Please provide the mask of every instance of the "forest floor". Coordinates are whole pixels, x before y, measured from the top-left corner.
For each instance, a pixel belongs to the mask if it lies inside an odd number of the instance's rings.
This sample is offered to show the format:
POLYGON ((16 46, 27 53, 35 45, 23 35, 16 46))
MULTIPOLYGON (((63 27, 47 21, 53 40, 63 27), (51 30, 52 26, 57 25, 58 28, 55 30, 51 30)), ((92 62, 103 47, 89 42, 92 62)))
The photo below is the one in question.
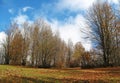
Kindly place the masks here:
POLYGON ((61 69, 51 69, 35 68, 29 68, 18 66, 1 65, 0 66, 0 83, 120 83, 120 67, 116 67, 110 68, 111 67, 106 68, 102 68, 86 69, 75 68, 61 69))

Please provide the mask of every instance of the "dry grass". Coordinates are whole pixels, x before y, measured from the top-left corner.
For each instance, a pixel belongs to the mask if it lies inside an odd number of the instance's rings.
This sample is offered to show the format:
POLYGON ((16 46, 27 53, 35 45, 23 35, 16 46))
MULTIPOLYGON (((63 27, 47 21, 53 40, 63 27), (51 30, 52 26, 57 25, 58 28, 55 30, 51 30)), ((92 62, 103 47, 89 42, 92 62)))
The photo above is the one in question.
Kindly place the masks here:
POLYGON ((73 68, 65 69, 46 69, 30 68, 26 68, 18 66, 12 66, 4 65, 0 65, 0 83, 42 83, 46 82, 63 83, 120 83, 120 67, 108 68, 104 68, 88 69, 73 68))

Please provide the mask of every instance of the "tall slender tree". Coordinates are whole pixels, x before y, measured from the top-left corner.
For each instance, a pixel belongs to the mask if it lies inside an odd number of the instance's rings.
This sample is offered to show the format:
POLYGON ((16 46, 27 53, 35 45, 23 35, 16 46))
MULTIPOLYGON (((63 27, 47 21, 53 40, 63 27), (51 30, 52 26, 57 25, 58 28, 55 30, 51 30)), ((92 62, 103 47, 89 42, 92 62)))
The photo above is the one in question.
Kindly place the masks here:
POLYGON ((97 47, 101 49, 103 53, 103 55, 104 65, 107 66, 112 63, 110 61, 110 56, 111 58, 113 51, 112 53, 113 48, 113 44, 112 43, 114 39, 113 40, 113 35, 115 28, 115 22, 116 18, 114 13, 112 9, 112 6, 106 1, 99 1, 95 3, 94 3, 92 7, 90 8, 88 13, 87 18, 86 17, 89 27, 89 34, 90 38, 94 41, 93 42, 97 44, 97 47))

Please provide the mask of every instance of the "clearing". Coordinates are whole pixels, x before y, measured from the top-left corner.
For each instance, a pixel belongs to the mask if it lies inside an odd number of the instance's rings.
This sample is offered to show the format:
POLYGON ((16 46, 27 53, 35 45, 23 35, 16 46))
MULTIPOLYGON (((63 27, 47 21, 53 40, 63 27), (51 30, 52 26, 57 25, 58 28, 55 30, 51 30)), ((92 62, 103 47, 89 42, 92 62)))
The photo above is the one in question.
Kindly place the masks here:
POLYGON ((35 68, 27 68, 19 66, 2 65, 0 65, 0 83, 120 83, 120 67, 107 68, 103 68, 87 69, 74 68, 62 69, 51 69, 35 68))

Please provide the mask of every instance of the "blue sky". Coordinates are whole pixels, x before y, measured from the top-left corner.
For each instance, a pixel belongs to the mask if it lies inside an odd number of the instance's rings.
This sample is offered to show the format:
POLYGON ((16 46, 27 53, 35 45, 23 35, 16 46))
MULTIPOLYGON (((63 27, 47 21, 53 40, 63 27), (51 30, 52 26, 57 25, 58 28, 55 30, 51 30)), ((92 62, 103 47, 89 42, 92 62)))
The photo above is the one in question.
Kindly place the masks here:
MULTIPOLYGON (((71 0, 34 0, 35 1, 31 0, 0 0, 0 11, 1 9, 0 18, 1 18, 0 23, 0 31, 4 31, 5 29, 10 23, 13 19, 14 18, 21 13, 23 15, 27 15, 29 19, 30 20, 34 20, 39 17, 40 18, 44 18, 48 20, 48 21, 52 21, 54 19, 58 20, 62 22, 67 21, 65 20, 69 18, 70 17, 75 17, 78 13, 82 13, 85 11, 80 8, 78 11, 76 7, 75 9, 74 7, 74 3, 72 7, 72 3, 71 0), (23 8, 25 8, 26 6, 26 10, 27 11, 23 12, 23 8), (65 3, 69 4, 65 7, 65 3), (71 9, 68 8, 70 7, 71 9), (68 2, 70 1, 70 3, 68 2)), ((86 2, 79 1, 81 0, 77 0, 75 1, 84 3, 86 2)), ((76 6, 77 7, 78 3, 76 6)))
POLYGON ((43 17, 49 20, 50 22, 52 17, 52 19, 57 19, 62 21, 69 17, 70 16, 75 16, 76 14, 76 12, 71 12, 68 10, 60 11, 62 10, 56 11, 58 10, 57 3, 59 3, 59 0, 33 0, 35 1, 31 0, 0 0, 0 11, 1 9, 0 18, 1 18, 0 22, 1 26, 0 27, 0 31, 3 31, 6 27, 9 23, 10 25, 10 23, 12 19, 13 18, 20 13, 23 14, 27 15, 31 21, 32 20, 33 20, 39 17, 41 17, 39 18, 43 17), (26 10, 28 11, 24 12, 21 10, 26 7, 29 7, 26 10))
MULTIPOLYGON (((5 37, 5 31, 9 26, 10 23, 14 21, 15 21, 19 24, 21 24, 27 21, 30 23, 31 23, 36 19, 41 18, 43 19, 50 24, 53 31, 58 30, 60 31, 60 34, 61 38, 67 42, 68 39, 70 39, 75 43, 79 41, 81 41, 84 46, 88 49, 91 47, 90 41, 89 40, 85 41, 82 38, 82 34, 80 34, 80 30, 81 26, 83 28, 85 27, 84 20, 85 20, 83 16, 84 16, 85 11, 92 5, 94 1, 98 1, 96 0, 0 0, 0 40, 5 37)), ((116 3, 119 1, 115 0, 107 0, 109 1, 113 1, 111 2, 116 3)))
MULTIPOLYGON (((1 18, 0 23, 1 27, 0 25, 0 31, 3 31, 7 26, 8 25, 10 24, 12 18, 13 18, 17 15, 19 15, 17 14, 21 11, 22 14, 25 14, 29 16, 31 18, 28 18, 33 20, 34 17, 33 16, 34 12, 38 13, 36 14, 42 13, 39 11, 42 11, 40 10, 44 8, 42 7, 46 4, 49 4, 51 1, 52 3, 56 1, 54 0, 33 0, 35 1, 31 0, 0 0, 0 11, 1 9, 0 18, 1 18), (33 8, 32 12, 31 10, 29 10, 26 12, 22 12, 22 8, 24 8, 25 7, 29 7, 33 8)), ((46 10, 45 11, 46 13, 46 10)))

